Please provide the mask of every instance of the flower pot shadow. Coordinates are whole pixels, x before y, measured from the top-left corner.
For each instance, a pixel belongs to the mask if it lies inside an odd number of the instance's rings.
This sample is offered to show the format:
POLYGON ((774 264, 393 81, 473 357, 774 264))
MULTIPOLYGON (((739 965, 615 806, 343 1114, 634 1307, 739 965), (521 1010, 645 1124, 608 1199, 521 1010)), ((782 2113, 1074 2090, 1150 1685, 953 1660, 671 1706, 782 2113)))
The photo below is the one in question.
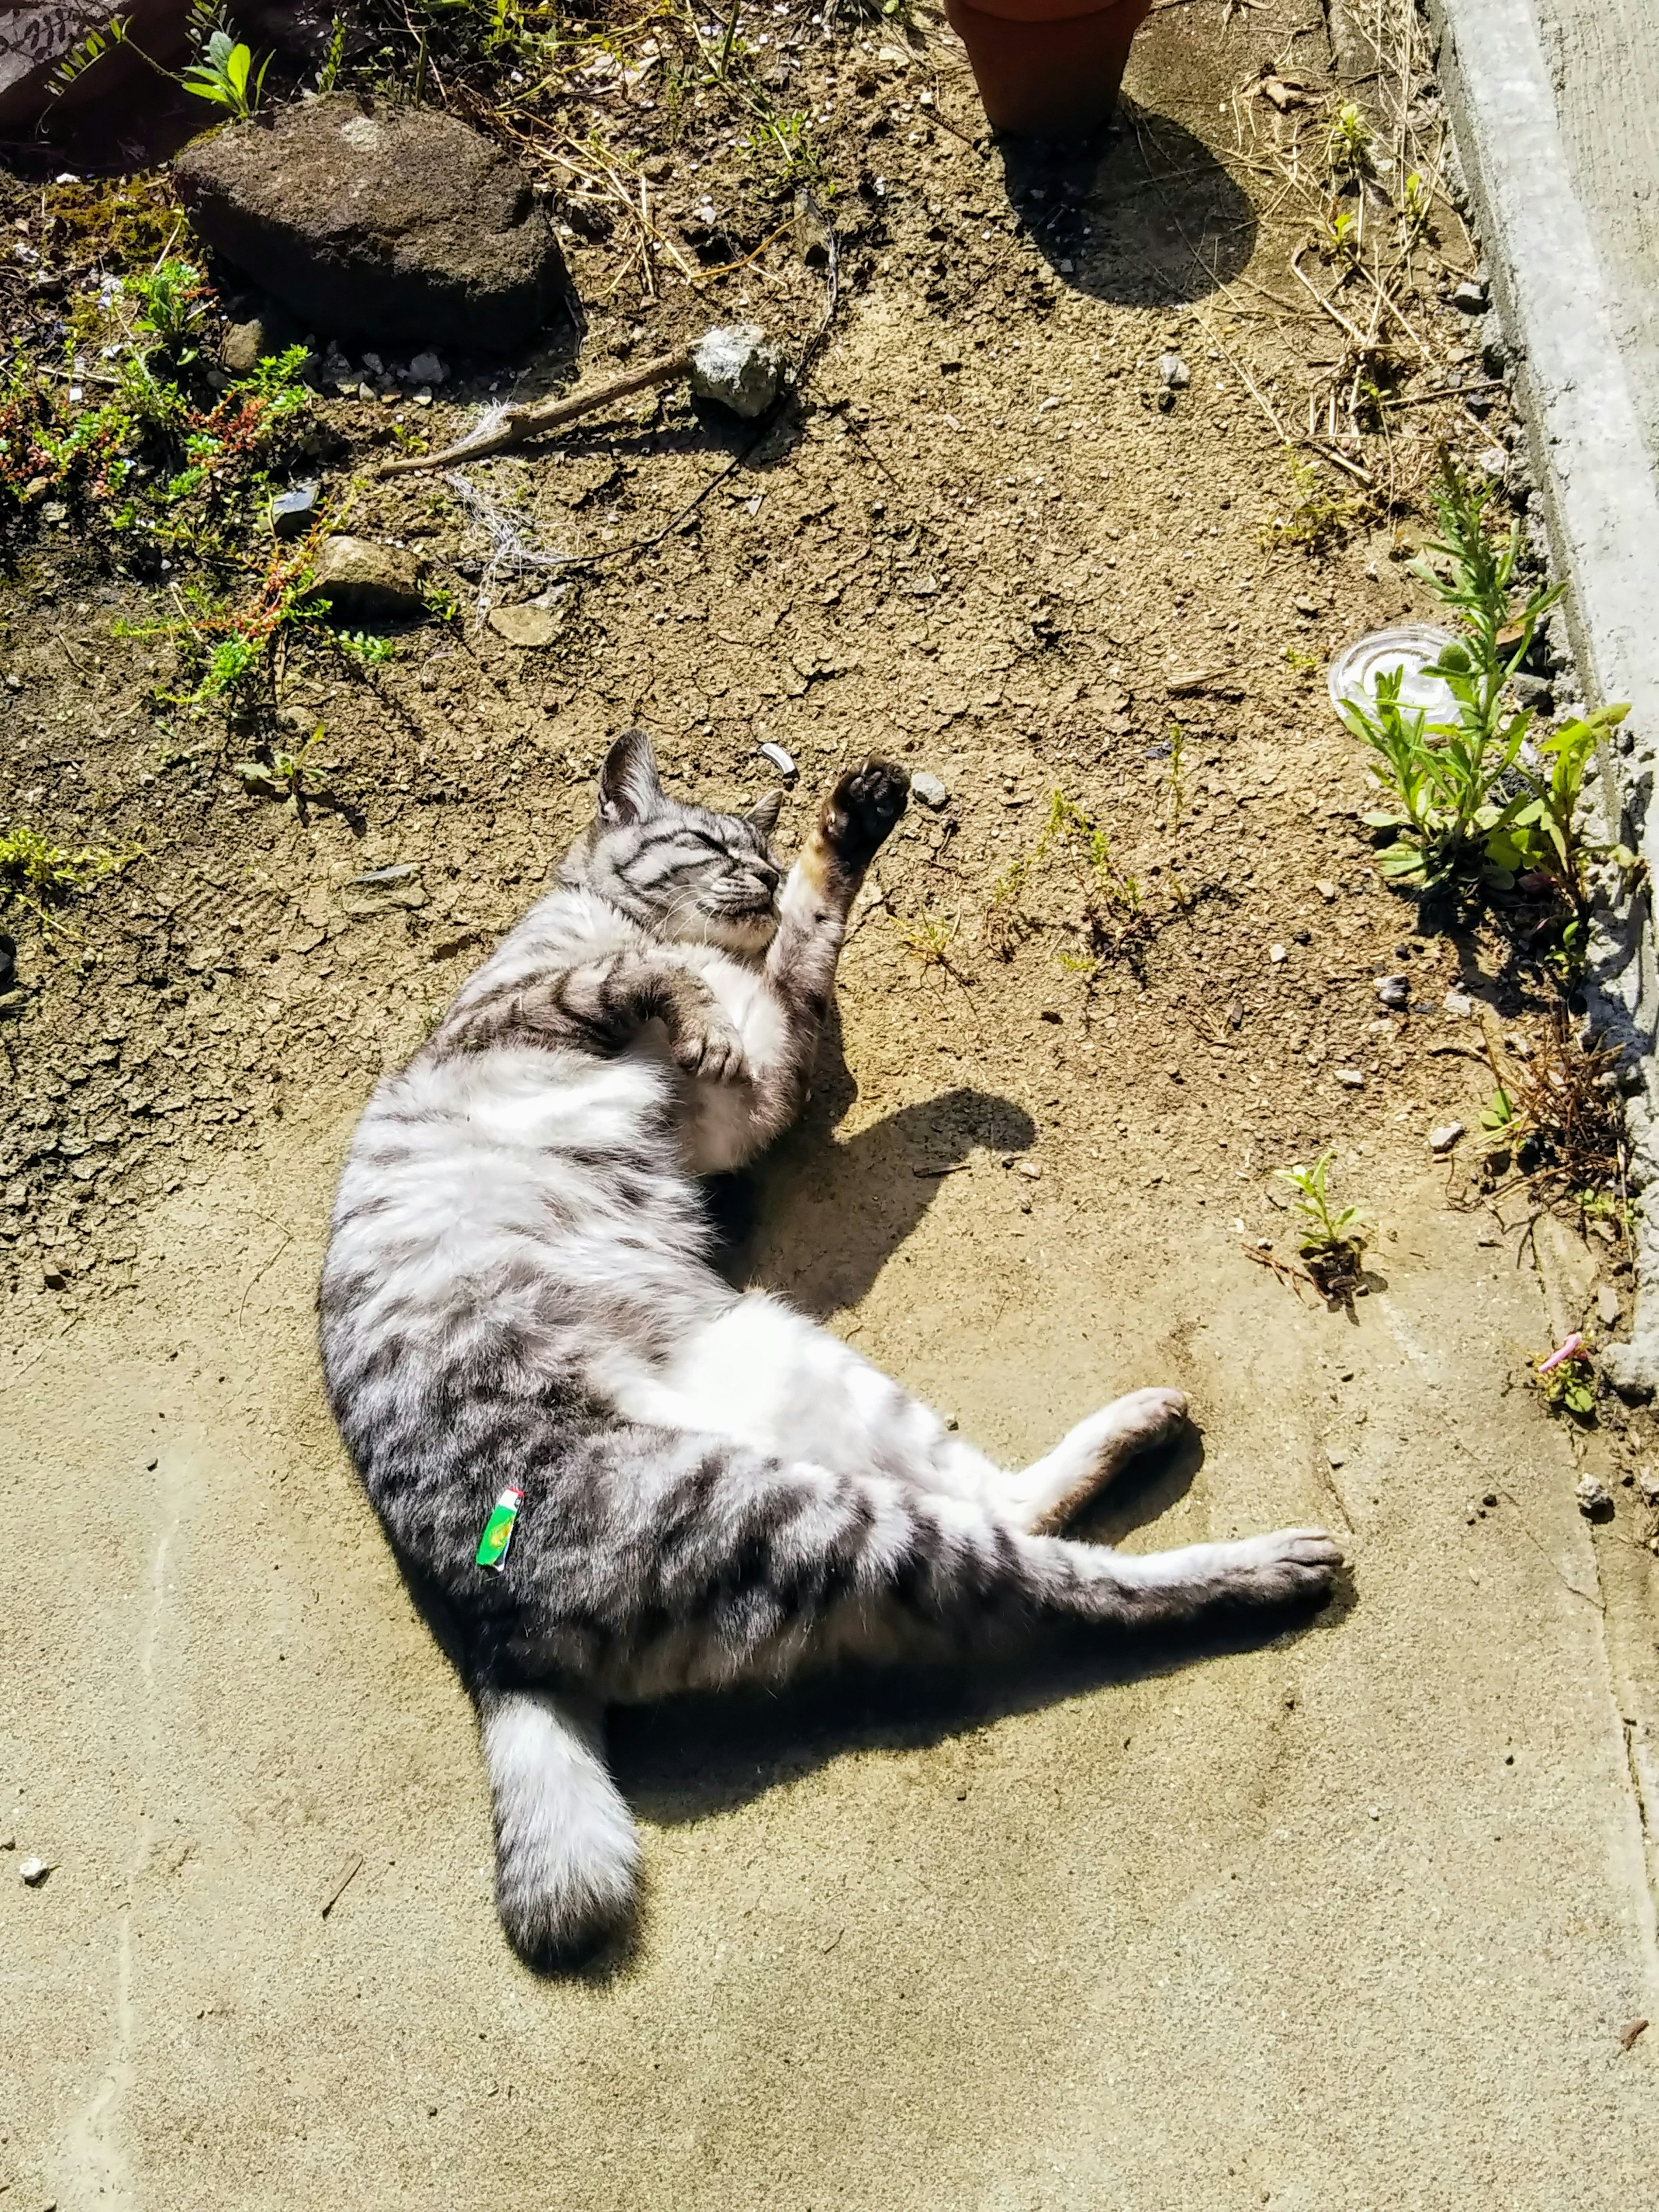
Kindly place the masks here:
POLYGON ((1122 307, 1159 308, 1200 300, 1236 278, 1251 258, 1258 224, 1249 196, 1205 143, 1167 116, 1152 113, 1126 100, 1109 129, 1087 140, 1065 142, 1010 137, 997 142, 1009 204, 1059 281, 1088 297, 1122 307))

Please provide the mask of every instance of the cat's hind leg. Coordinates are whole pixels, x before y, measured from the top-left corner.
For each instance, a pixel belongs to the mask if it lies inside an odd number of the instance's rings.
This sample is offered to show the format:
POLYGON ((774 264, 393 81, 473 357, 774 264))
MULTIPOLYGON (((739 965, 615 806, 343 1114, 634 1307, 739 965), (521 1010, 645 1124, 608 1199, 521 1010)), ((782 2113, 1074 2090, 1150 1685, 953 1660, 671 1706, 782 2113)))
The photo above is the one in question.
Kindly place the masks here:
POLYGON ((627 1921, 634 1904, 640 1856, 639 1840, 629 1813, 603 1760, 600 1708, 592 1701, 539 1687, 484 1688, 477 1691, 482 1744, 489 1779, 496 1844, 496 1896, 500 1921, 514 1949, 528 1964, 544 1968, 575 1963, 627 1921))
POLYGON ((1138 1389, 1106 1405, 1076 1425, 1048 1453, 1026 1468, 1006 1477, 1001 1503, 1020 1526, 1035 1534, 1056 1534, 1141 1454, 1172 1441, 1188 1426, 1188 1404, 1183 1394, 1175 1389, 1158 1387, 1138 1389))

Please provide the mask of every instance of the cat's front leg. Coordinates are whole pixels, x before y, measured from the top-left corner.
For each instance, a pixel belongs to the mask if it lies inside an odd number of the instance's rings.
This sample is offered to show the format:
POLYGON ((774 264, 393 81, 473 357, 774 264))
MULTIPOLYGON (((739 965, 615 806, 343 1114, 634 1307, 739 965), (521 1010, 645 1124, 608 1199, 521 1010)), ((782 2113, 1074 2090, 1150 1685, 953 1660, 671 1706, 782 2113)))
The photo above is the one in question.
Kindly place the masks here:
POLYGON ((877 852, 906 811, 908 775, 896 763, 872 757, 842 775, 826 798, 816 824, 791 870, 782 895, 779 927, 766 961, 767 986, 785 1019, 784 1049, 759 1079, 761 1115, 770 1134, 789 1124, 803 1103, 820 1031, 826 1017, 850 910, 877 852))

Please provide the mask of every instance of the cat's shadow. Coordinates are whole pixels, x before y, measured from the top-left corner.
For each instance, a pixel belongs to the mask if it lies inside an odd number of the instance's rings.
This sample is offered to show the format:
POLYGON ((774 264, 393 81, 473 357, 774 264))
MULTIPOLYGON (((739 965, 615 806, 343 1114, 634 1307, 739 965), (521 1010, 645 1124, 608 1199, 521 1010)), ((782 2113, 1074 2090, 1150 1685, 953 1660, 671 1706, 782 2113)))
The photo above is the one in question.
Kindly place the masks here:
POLYGON ((916 1229, 950 1176, 969 1168, 976 1153, 1006 1158, 1028 1150, 1036 1136, 1036 1126, 1023 1106, 1000 1095, 963 1085, 894 1112, 843 1140, 835 1134, 859 1095, 844 1056, 838 1021, 833 1011, 816 1062, 811 1097, 796 1125, 752 1170, 709 1181, 705 1188, 721 1243, 717 1264, 735 1285, 774 1290, 795 1307, 820 1320, 859 1304, 889 1259, 916 1229))

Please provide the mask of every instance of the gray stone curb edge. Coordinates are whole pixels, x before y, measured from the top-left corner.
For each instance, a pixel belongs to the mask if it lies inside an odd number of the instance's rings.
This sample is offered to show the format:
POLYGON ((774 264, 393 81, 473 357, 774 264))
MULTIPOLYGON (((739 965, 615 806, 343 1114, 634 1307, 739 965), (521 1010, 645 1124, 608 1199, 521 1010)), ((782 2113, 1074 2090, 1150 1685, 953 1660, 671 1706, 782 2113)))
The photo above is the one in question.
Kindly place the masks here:
MULTIPOLYGON (((1575 191, 1532 0, 1426 0, 1438 41, 1440 79, 1505 331, 1516 362, 1516 398, 1525 418, 1557 575, 1569 584, 1565 609, 1583 689, 1590 701, 1629 700, 1632 714, 1602 763, 1596 800, 1609 833, 1616 829, 1648 865, 1650 884, 1603 913, 1589 961, 1591 1022, 1626 1048, 1632 1067, 1627 1110, 1635 1190, 1659 1182, 1659 963, 1656 961, 1651 883, 1659 876, 1659 817, 1650 809, 1659 754, 1659 497, 1615 328, 1607 282, 1589 219, 1575 191)), ((1636 1235, 1638 1298, 1629 1343, 1604 1346, 1600 1363, 1617 1387, 1634 1392, 1659 1388, 1659 1207, 1643 1206, 1636 1235)))

